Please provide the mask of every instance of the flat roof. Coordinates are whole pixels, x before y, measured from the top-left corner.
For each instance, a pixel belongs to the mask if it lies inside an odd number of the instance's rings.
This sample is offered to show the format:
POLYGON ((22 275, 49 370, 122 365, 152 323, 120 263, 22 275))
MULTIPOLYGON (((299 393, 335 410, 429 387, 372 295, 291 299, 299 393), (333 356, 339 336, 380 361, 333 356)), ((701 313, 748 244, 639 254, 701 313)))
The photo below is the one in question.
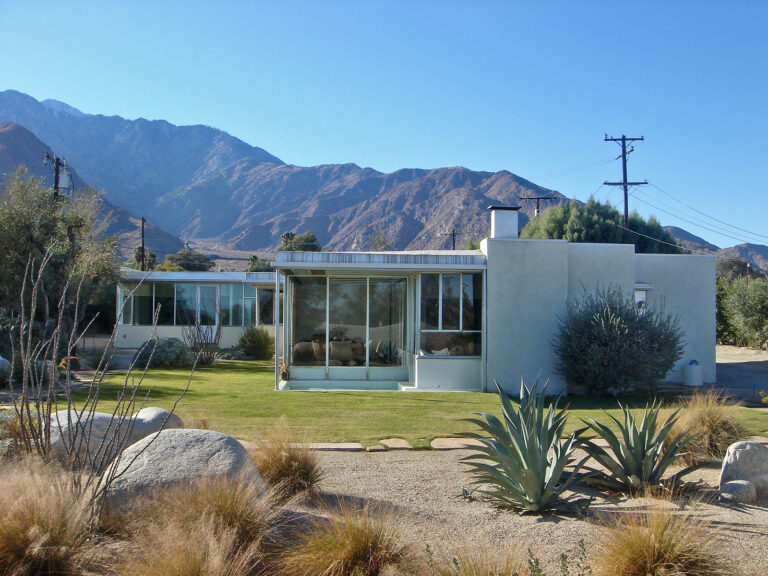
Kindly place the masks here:
POLYGON ((356 252, 276 252, 274 265, 278 270, 309 269, 325 270, 336 269, 361 270, 422 270, 436 269, 459 270, 481 270, 486 268, 486 256, 479 250, 426 250, 420 251, 356 252))
POLYGON ((191 282, 234 283, 266 284, 275 285, 275 272, 222 272, 200 271, 193 272, 187 271, 144 271, 128 268, 120 268, 121 280, 132 281, 191 282))

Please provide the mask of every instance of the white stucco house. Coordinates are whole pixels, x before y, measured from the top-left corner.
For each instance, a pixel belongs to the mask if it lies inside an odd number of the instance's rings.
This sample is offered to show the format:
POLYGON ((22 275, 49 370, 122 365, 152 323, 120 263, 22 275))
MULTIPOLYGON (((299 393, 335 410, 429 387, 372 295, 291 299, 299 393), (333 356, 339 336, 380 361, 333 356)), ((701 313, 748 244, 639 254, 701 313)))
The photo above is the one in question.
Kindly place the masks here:
POLYGON ((180 336, 182 324, 222 318, 222 346, 233 346, 243 326, 258 322, 275 330, 277 355, 275 381, 276 389, 322 389, 495 391, 494 379, 512 393, 518 392, 520 380, 549 379, 549 392, 566 392, 565 380, 555 372, 556 361, 551 344, 557 333, 557 319, 569 299, 580 296, 583 290, 617 284, 640 305, 663 305, 665 312, 678 315, 685 340, 685 352, 666 380, 683 381, 683 366, 696 359, 705 383, 715 382, 715 258, 710 256, 635 254, 633 244, 576 244, 558 240, 519 240, 517 208, 491 207, 491 235, 474 251, 324 252, 277 252, 274 273, 153 272, 123 271, 124 286, 119 291, 118 304, 125 302, 119 323, 117 345, 136 347, 151 334, 151 311, 160 303, 159 336, 180 336), (126 299, 141 279, 143 283, 126 299))

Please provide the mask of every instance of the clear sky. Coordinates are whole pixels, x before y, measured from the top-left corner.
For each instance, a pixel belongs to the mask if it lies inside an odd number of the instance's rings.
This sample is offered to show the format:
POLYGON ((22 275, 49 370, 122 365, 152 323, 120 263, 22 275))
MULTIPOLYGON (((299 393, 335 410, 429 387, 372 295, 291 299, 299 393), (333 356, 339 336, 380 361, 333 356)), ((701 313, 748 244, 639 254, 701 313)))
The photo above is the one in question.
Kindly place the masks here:
POLYGON ((295 165, 352 162, 387 172, 406 167, 429 168, 462 165, 474 170, 506 170, 572 197, 621 203, 621 191, 600 184, 621 179, 618 145, 603 142, 603 135, 646 136, 629 158, 629 177, 654 184, 634 190, 629 206, 666 224, 680 226, 722 247, 745 242, 768 244, 768 188, 763 174, 768 162, 768 1, 726 1, 624 2, 610 1, 339 1, 289 2, 170 0, 90 1, 0 0, 0 89, 16 89, 39 99, 58 99, 89 113, 163 119, 176 124, 205 124, 220 128, 295 165))

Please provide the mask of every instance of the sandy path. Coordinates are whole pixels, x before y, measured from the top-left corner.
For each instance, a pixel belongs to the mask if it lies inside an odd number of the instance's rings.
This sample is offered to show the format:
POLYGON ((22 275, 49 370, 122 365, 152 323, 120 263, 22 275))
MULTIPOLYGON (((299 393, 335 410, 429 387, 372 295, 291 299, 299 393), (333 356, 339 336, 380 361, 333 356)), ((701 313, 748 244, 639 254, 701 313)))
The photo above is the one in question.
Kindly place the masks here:
MULTIPOLYGON (((486 543, 495 549, 522 548, 531 547, 550 571, 557 574, 560 553, 575 554, 580 537, 584 538, 589 552, 599 546, 600 530, 593 518, 519 516, 512 512, 498 510, 483 500, 469 501, 460 497, 462 487, 469 487, 470 480, 459 461, 469 451, 458 450, 448 452, 426 451, 413 452, 395 451, 374 454, 330 452, 319 454, 327 474, 321 485, 322 492, 327 495, 382 503, 396 510, 403 518, 403 531, 421 552, 428 542, 434 547, 452 547, 464 543, 486 543)), ((695 512, 722 527, 727 542, 722 551, 749 575, 768 574, 768 501, 759 506, 727 507, 716 503, 698 503, 695 512)), ((600 499, 593 503, 591 510, 597 513, 642 506, 642 501, 622 499, 611 501, 600 499)), ((701 479, 709 489, 702 492, 705 497, 711 496, 718 482, 719 467, 715 466, 693 473, 691 480, 701 479)))

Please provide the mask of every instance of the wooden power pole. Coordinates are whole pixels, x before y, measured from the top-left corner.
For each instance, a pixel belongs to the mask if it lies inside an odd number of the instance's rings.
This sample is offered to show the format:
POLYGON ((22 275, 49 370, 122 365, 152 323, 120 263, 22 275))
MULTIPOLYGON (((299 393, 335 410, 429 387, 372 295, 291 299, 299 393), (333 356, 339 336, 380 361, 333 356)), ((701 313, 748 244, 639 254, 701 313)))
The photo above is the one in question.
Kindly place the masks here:
POLYGON ((623 186, 624 208, 624 227, 628 229, 629 225, 628 220, 628 191, 630 186, 648 185, 647 180, 640 182, 629 182, 627 179, 627 155, 635 150, 633 146, 627 151, 627 142, 644 141, 644 137, 639 137, 629 138, 623 135, 619 138, 614 138, 610 137, 606 134, 603 141, 610 141, 620 143, 622 151, 621 155, 622 161, 622 171, 623 177, 621 182, 604 182, 604 185, 611 186, 623 186))

